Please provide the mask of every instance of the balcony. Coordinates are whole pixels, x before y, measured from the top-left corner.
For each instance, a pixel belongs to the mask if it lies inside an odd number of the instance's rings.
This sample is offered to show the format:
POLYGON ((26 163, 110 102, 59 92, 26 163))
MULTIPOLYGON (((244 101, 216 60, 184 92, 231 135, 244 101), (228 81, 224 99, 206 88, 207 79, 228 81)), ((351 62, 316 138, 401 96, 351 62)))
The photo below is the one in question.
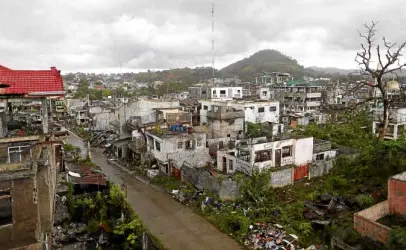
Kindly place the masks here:
POLYGON ((221 111, 214 112, 216 111, 208 111, 207 113, 207 117, 208 119, 221 120, 230 120, 234 119, 243 118, 245 117, 245 112, 243 111, 231 111, 227 112, 221 111))
POLYGON ((315 92, 317 93, 308 93, 306 94, 306 98, 321 98, 321 93, 319 93, 315 92))

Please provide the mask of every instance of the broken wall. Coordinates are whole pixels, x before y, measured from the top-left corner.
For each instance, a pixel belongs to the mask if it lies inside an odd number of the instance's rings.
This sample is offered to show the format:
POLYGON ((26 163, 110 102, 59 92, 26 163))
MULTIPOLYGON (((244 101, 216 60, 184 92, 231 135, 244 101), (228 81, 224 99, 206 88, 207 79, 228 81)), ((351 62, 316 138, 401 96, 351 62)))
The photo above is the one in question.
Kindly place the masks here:
POLYGON ((186 164, 184 164, 181 168, 181 173, 182 179, 184 179, 188 181, 194 185, 197 189, 202 190, 200 191, 205 190, 210 192, 217 193, 220 189, 220 184, 217 178, 211 176, 209 172, 204 169, 191 167, 186 164))
POLYGON ((223 200, 234 200, 238 198, 240 193, 239 192, 239 186, 237 182, 229 179, 225 180, 224 179, 221 183, 220 189, 218 194, 220 199, 223 200))
MULTIPOLYGON (((38 204, 41 226, 41 232, 46 233, 51 233, 54 220, 54 211, 56 182, 56 178, 57 170, 55 162, 55 147, 52 145, 48 145, 42 148, 42 157, 47 161, 41 161, 37 162, 36 189, 37 187, 38 204)), ((41 236, 45 238, 45 235, 41 236)))
POLYGON ((388 184, 388 193, 389 209, 391 214, 395 214, 403 216, 406 216, 406 182, 404 181, 399 180, 395 179, 389 179, 388 184))
POLYGON ((195 168, 191 167, 186 164, 184 164, 181 169, 181 175, 182 179, 188 181, 201 191, 208 191, 219 195, 220 200, 234 200, 238 198, 239 194, 239 186, 237 182, 230 179, 222 180, 216 177, 211 175, 207 170, 199 168, 195 168))
POLYGON ((8 185, 10 185, 12 197, 12 212, 13 222, 10 224, 0 226, 0 246, 5 247, 5 249, 22 246, 36 242, 39 237, 38 233, 39 231, 39 222, 37 204, 34 198, 34 191, 35 185, 33 177, 27 178, 15 179, 11 181, 0 181, 0 185, 3 189, 8 185))
POLYGON ((328 174, 333 167, 334 165, 334 161, 332 160, 326 160, 324 161, 318 161, 312 164, 311 165, 309 169, 309 178, 313 178, 322 176, 328 174))
POLYGON ((384 201, 373 206, 369 208, 354 214, 354 229, 363 236, 365 236, 373 240, 381 242, 384 244, 388 243, 390 232, 390 228, 376 222, 379 219, 389 214, 389 201, 384 201))
POLYGON ((294 168, 286 168, 288 169, 283 169, 272 172, 271 171, 270 182, 270 186, 273 187, 282 187, 288 185, 293 184, 294 174, 294 168))

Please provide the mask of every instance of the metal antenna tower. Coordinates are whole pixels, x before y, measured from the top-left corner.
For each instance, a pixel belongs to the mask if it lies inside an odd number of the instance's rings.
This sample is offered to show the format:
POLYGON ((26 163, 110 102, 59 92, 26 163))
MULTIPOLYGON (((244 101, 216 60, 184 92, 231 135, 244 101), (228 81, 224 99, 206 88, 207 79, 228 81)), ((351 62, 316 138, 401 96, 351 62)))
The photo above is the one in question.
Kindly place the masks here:
POLYGON ((214 51, 215 47, 213 46, 215 46, 214 35, 214 15, 215 5, 213 0, 212 7, 212 74, 213 82, 214 84, 215 70, 214 66, 215 60, 215 56, 214 51))

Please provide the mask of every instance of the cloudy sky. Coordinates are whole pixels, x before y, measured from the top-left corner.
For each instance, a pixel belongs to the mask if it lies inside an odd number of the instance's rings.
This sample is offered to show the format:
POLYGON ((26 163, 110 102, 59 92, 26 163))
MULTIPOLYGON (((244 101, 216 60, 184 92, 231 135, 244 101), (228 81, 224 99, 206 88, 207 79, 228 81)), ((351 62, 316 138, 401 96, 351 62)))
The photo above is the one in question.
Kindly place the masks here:
MULTIPOLYGON (((144 69, 157 69, 211 65, 211 12, 212 0, 0 0, 0 65, 18 69, 30 69, 47 68, 54 65, 64 72, 79 71, 99 72, 104 71, 116 72, 137 71, 144 69)), ((354 60, 360 41, 356 31, 366 22, 373 20, 379 21, 379 31, 392 41, 406 41, 406 31, 403 0, 231 0, 215 0, 215 67, 220 68, 262 49, 276 49, 296 59, 305 66, 315 66, 349 68, 356 67, 354 60)))

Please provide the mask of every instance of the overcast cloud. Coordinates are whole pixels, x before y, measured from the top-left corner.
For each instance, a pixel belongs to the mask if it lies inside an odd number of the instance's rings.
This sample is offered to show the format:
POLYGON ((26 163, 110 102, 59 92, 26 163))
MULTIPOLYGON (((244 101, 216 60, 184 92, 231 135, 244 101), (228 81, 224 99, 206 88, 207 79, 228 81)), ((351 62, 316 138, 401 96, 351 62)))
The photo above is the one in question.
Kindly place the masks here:
MULTIPOLYGON (((211 65, 211 0, 36 0, 0 0, 0 64, 13 68, 24 69, 47 68, 54 65, 64 72, 77 71, 136 71, 144 69, 157 69, 211 65)), ((406 41, 404 6, 404 0, 271 0, 215 0, 215 42, 216 68, 220 68, 245 57, 261 49, 276 49, 296 59, 305 66, 327 66, 345 68, 355 68, 354 58, 360 42, 357 31, 364 23, 373 20, 379 21, 379 32, 392 41, 406 41)))

